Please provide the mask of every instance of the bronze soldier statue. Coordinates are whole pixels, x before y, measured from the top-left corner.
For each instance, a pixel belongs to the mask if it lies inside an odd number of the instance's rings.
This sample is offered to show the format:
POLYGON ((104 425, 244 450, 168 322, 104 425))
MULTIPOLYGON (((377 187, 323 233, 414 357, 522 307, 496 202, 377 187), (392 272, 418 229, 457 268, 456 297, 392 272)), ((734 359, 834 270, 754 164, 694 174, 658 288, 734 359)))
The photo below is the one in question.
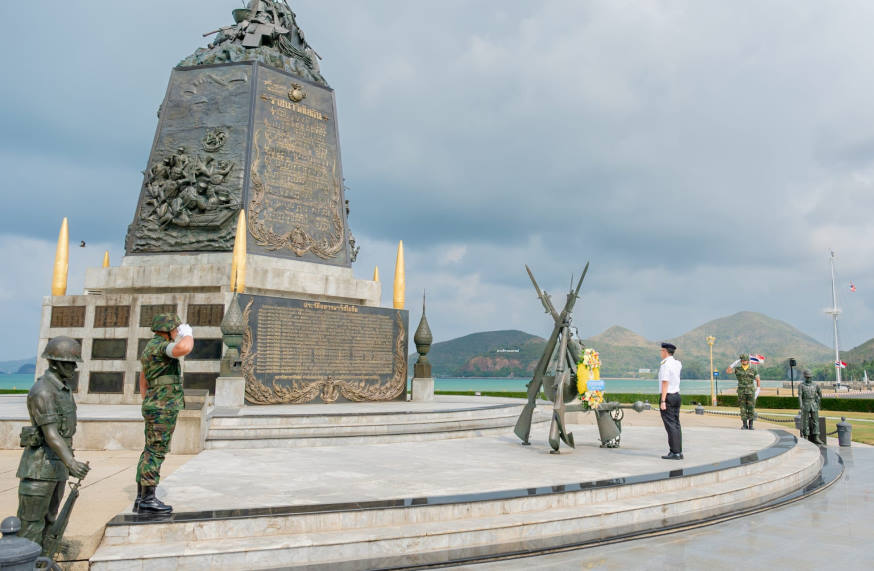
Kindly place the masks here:
POLYGON ((141 356, 142 369, 139 380, 140 392, 143 398, 142 411, 145 427, 145 445, 137 466, 137 497, 134 504, 134 511, 141 513, 168 513, 172 511, 172 507, 163 503, 156 497, 155 492, 160 479, 160 468, 169 450, 179 411, 184 408, 184 396, 181 381, 181 370, 179 358, 191 353, 194 341, 190 325, 182 323, 176 314, 169 313, 156 315, 153 320, 152 329, 155 335, 146 345, 141 356))
POLYGON ((16 476, 20 479, 18 516, 22 524, 20 536, 40 544, 45 549, 47 529, 56 520, 66 481, 70 475, 83 479, 90 469, 88 464, 77 461, 73 455, 72 442, 77 422, 75 401, 69 383, 73 378, 77 363, 81 361, 81 346, 75 339, 59 336, 49 341, 42 355, 48 362, 49 368, 34 384, 27 395, 27 406, 31 424, 21 429, 21 445, 24 449, 16 476))
POLYGON ((801 424, 801 436, 818 445, 824 445, 824 442, 819 439, 819 417, 818 412, 820 408, 822 393, 819 385, 812 382, 812 373, 808 370, 803 371, 804 381, 799 388, 799 397, 801 424))

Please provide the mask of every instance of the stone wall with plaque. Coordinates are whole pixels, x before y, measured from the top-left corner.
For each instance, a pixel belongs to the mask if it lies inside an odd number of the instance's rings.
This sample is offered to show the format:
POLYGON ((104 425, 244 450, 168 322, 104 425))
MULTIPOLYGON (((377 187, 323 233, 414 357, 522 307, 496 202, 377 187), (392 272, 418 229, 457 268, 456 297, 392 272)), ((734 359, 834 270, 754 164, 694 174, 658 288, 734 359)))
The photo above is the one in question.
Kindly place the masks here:
POLYGON ((403 310, 262 296, 242 295, 240 299, 246 328, 242 350, 243 374, 246 380, 246 399, 251 404, 283 404, 317 402, 402 400, 406 398, 408 312, 403 310))
POLYGON ((351 260, 335 107, 334 90, 260 63, 244 62, 174 69, 171 76, 133 221, 128 230, 126 254, 232 251, 237 214, 241 207, 247 210, 249 253, 349 267, 351 260))

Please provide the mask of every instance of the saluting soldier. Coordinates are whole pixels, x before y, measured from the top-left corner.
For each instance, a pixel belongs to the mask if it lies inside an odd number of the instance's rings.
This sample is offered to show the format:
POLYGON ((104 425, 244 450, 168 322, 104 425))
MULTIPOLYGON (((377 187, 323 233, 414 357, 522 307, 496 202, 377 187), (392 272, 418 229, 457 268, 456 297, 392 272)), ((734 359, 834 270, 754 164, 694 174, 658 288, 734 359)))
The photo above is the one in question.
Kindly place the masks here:
POLYGON ((728 374, 734 373, 737 379, 738 384, 737 389, 738 403, 742 422, 742 429, 746 429, 753 430, 753 422, 755 415, 755 395, 756 389, 760 387, 761 380, 756 370, 750 366, 750 359, 748 354, 744 353, 739 355, 739 359, 726 369, 728 374), (740 364, 739 368, 736 366, 740 364))
POLYGON ((77 422, 75 401, 69 383, 73 379, 77 363, 81 361, 81 345, 74 339, 62 336, 50 339, 41 357, 48 360, 49 369, 34 383, 27 396, 27 406, 31 424, 21 429, 21 445, 24 449, 16 475, 20 480, 18 492, 19 502, 17 516, 21 521, 22 527, 19 535, 43 546, 48 528, 56 520, 66 481, 70 474, 79 479, 84 478, 90 469, 88 464, 77 461, 73 455, 72 442, 77 422))
POLYGON ((179 412, 184 408, 184 397, 181 381, 181 369, 179 359, 190 353, 194 342, 191 326, 183 323, 175 313, 157 314, 153 319, 152 329, 155 335, 146 345, 140 358, 142 366, 139 382, 140 393, 143 398, 142 413, 145 423, 145 446, 138 463, 136 476, 138 490, 134 510, 140 513, 168 513, 172 511, 172 507, 163 503, 156 497, 155 492, 160 479, 160 468, 169 449, 179 412))
POLYGON ((819 417, 818 413, 820 408, 822 394, 820 386, 812 382, 812 373, 808 370, 804 370, 803 374, 804 378, 804 382, 799 386, 799 398, 801 423, 801 436, 818 445, 824 445, 824 442, 819 439, 819 417))

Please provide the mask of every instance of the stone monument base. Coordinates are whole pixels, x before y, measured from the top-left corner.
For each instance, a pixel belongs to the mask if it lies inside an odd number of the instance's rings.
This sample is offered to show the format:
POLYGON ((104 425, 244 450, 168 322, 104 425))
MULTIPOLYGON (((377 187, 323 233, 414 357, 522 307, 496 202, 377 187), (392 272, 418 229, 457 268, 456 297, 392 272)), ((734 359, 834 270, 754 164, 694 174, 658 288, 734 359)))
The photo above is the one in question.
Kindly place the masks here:
POLYGON ((435 386, 435 382, 433 378, 413 378, 411 382, 411 394, 412 392, 411 400, 416 401, 433 401, 435 397, 434 386, 435 386))
MULTIPOLYGON (((156 313, 174 312, 194 327, 195 350, 183 360, 183 376, 185 389, 208 389, 214 395, 224 349, 220 325, 233 296, 230 290, 231 253, 126 255, 118 267, 87 269, 83 295, 44 297, 37 355, 41 354, 50 337, 65 335, 81 341, 83 360, 73 384, 77 402, 95 404, 140 404, 138 381, 140 367, 138 359, 146 342, 152 337, 151 320, 156 313)), ((380 302, 380 282, 356 279, 349 268, 249 254, 246 261, 246 293, 273 299, 290 299, 377 309, 380 302)), ((47 360, 37 359, 35 377, 47 370, 47 360)))

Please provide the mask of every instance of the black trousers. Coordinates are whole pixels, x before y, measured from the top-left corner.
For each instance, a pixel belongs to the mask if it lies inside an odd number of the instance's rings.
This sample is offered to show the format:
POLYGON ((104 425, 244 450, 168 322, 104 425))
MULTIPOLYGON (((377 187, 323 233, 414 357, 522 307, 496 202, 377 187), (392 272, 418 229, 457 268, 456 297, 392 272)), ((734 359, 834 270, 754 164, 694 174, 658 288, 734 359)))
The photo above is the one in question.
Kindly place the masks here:
POLYGON ((661 417, 668 436, 669 449, 671 453, 682 453, 682 435, 679 414, 681 403, 681 398, 679 393, 670 393, 666 395, 666 410, 660 410, 661 417))

